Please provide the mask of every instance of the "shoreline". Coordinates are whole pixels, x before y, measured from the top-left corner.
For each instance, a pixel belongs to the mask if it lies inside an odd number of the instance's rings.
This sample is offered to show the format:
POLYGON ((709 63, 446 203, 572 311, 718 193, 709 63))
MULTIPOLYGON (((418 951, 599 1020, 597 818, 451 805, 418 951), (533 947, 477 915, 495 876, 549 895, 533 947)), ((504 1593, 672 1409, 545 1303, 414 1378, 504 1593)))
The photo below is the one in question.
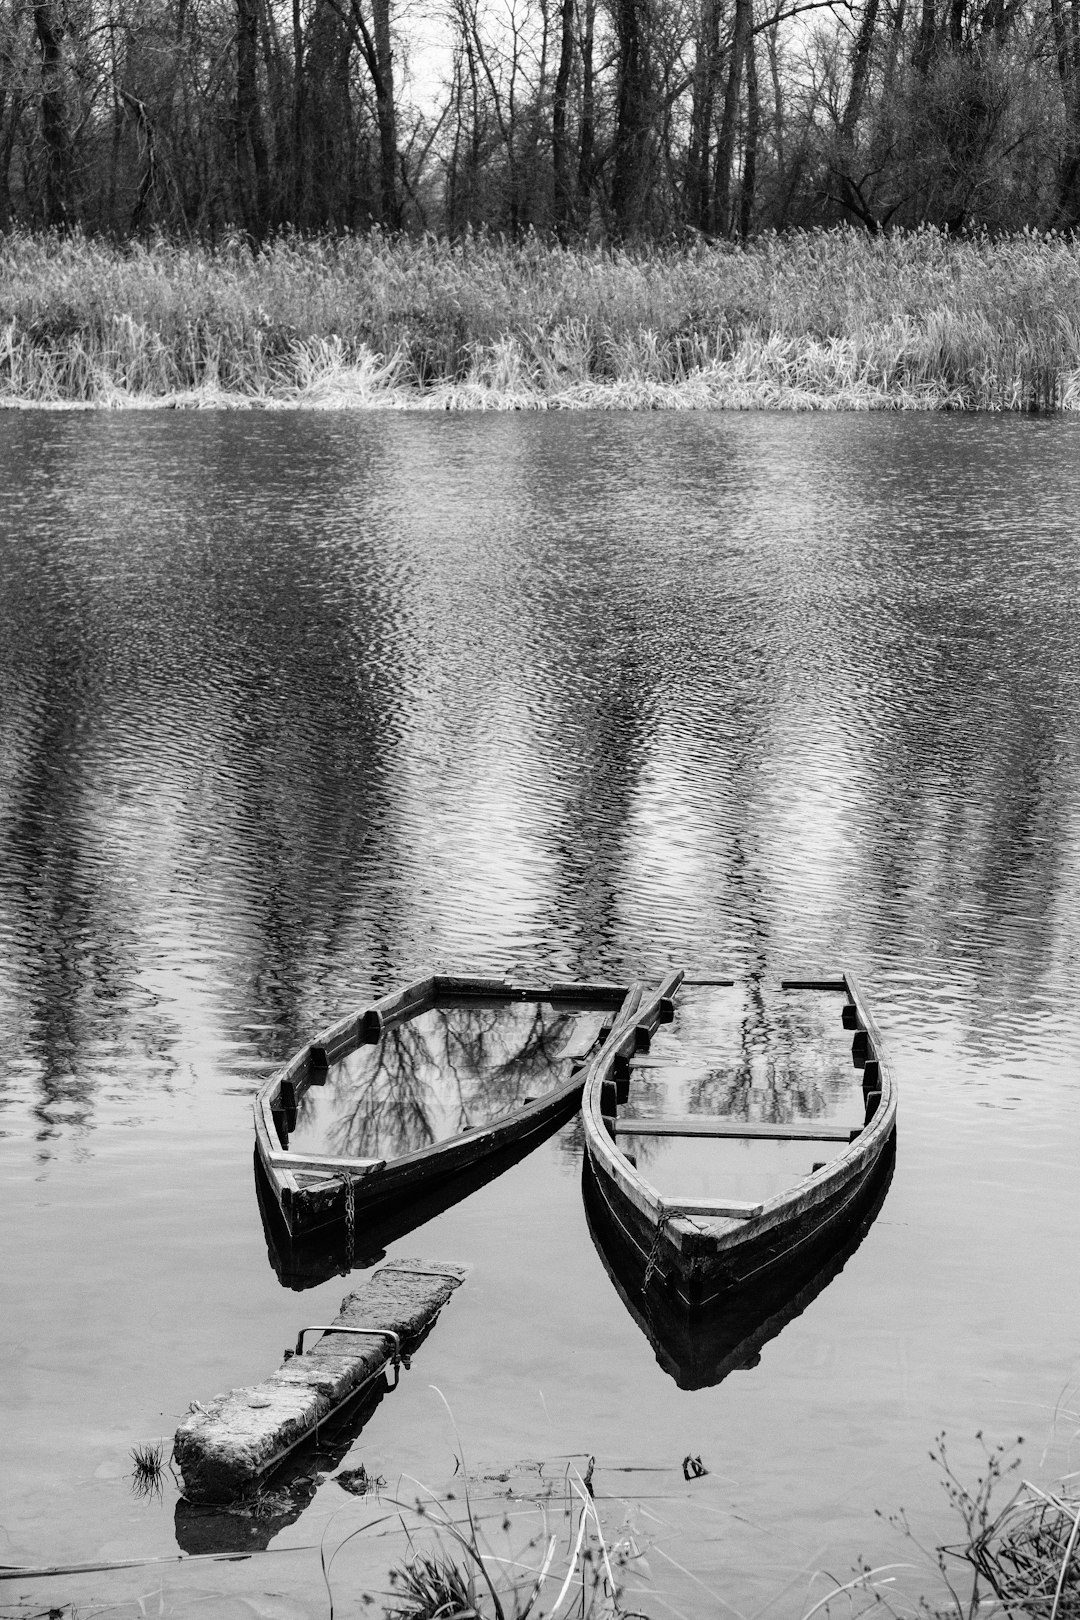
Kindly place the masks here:
POLYGON ((764 370, 753 376, 737 365, 720 363, 673 382, 627 379, 577 382, 563 388, 497 387, 469 379, 439 382, 422 389, 404 384, 372 386, 369 367, 344 365, 330 368, 303 386, 287 384, 245 392, 209 384, 162 393, 135 393, 104 378, 89 398, 14 393, 0 386, 0 411, 99 412, 133 411, 404 412, 427 414, 681 412, 892 413, 1014 415, 1018 414, 1069 415, 1080 410, 1080 369, 1059 380, 1053 405, 1032 403, 1019 379, 1007 397, 994 404, 972 403, 963 389, 929 385, 891 388, 821 380, 818 387, 791 381, 764 370))
POLYGON ((516 243, 481 237, 462 243, 401 237, 277 238, 255 253, 233 241, 212 249, 166 242, 109 244, 76 235, 0 236, 0 407, 140 409, 645 410, 901 410, 1003 413, 1080 411, 1080 246, 1063 237, 955 238, 933 230, 871 238, 846 228, 765 238, 745 248, 563 249, 532 238, 516 243))
MULTIPOLYGON (((323 412, 356 411, 405 414, 678 413, 708 411, 732 413, 769 412, 796 414, 869 413, 1028 414, 1028 407, 992 413, 943 400, 884 394, 867 398, 848 393, 820 394, 805 391, 762 388, 755 397, 736 391, 710 390, 705 398, 703 388, 643 390, 628 400, 619 386, 592 389, 590 396, 497 395, 454 385, 424 394, 390 393, 366 395, 345 385, 293 396, 245 395, 206 390, 159 396, 123 395, 110 391, 108 396, 90 400, 0 397, 0 412, 39 411, 62 413, 88 413, 192 411, 281 413, 288 411, 323 412)), ((1078 409, 1076 403, 1056 408, 1062 415, 1078 409)))

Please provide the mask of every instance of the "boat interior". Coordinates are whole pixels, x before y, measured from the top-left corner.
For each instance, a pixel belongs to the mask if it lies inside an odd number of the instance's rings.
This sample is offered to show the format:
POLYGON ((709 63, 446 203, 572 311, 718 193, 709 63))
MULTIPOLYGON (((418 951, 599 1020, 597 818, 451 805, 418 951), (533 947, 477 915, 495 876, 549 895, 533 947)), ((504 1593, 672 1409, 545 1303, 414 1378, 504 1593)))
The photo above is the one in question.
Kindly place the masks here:
POLYGON ((300 1155, 389 1160, 442 1142, 469 1128, 494 1123, 569 1081, 617 1010, 609 1001, 598 1007, 595 999, 511 999, 505 995, 459 997, 448 993, 398 1020, 383 1023, 375 1040, 366 1039, 322 1066, 310 1062, 293 1090, 285 1082, 271 1101, 275 1128, 281 1145, 300 1155))
POLYGON ((659 1027, 647 1048, 629 1059, 612 1118, 617 1147, 668 1203, 726 1199, 757 1204, 775 1196, 841 1154, 867 1121, 861 1047, 844 1010, 854 1011, 842 989, 812 988, 756 979, 736 983, 685 979, 676 1000, 674 1020, 659 1027))

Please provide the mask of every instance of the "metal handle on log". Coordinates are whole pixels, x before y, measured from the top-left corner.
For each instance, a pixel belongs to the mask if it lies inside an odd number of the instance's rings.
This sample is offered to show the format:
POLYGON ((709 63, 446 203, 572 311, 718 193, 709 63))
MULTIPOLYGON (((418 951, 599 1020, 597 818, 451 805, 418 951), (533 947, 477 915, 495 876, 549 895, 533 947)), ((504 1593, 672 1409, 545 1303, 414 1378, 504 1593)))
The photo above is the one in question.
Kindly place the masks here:
POLYGON ((296 1342, 295 1350, 286 1352, 287 1359, 293 1356, 301 1357, 304 1353, 303 1342, 305 1334, 315 1331, 323 1333, 344 1334, 373 1337, 389 1338, 393 1343, 392 1361, 395 1375, 393 1389, 399 1380, 402 1358, 400 1336, 396 1331, 384 1328, 378 1329, 329 1324, 315 1324, 303 1327, 299 1332, 296 1342))

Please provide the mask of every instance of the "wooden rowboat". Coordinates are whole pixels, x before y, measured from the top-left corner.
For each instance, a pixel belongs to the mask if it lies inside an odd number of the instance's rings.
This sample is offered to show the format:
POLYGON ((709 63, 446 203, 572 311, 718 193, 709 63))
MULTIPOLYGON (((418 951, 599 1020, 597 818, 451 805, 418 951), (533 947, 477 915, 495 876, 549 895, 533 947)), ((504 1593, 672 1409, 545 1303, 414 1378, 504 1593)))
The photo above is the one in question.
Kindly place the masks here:
POLYGON ((589 1065, 582 1105, 585 1144, 598 1195, 624 1240, 642 1261, 644 1288, 660 1288, 686 1306, 701 1307, 785 1265, 850 1222, 895 1135, 896 1094, 877 1030, 851 975, 819 980, 782 980, 778 987, 713 980, 688 980, 677 971, 641 1002, 589 1065), (727 1020, 729 1041, 719 1046, 709 1027, 710 1012, 727 1020), (652 1032, 667 1022, 671 1027, 653 1044, 652 1032))
POLYGON ((343 1238, 346 1268, 355 1263, 358 1215, 379 1214, 443 1182, 537 1145, 578 1109, 587 1063, 621 1027, 641 999, 617 984, 554 983, 535 987, 502 978, 472 978, 435 975, 407 986, 338 1021, 301 1049, 261 1086, 254 1103, 256 1151, 267 1198, 293 1240, 318 1232, 330 1242, 343 1238))

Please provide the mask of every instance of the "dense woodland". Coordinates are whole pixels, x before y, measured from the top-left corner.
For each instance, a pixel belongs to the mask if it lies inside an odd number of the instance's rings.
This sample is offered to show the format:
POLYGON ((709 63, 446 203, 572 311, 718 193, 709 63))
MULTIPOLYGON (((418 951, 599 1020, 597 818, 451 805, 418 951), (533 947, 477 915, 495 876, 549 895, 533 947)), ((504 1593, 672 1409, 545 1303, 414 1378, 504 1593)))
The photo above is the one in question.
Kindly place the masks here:
POLYGON ((855 8, 826 0, 0 0, 0 229, 78 226, 90 232, 187 234, 205 239, 238 229, 258 241, 289 226, 307 232, 385 228, 460 234, 483 226, 513 236, 533 229, 564 242, 668 237, 747 238, 771 229, 853 222, 870 232, 927 222, 956 229, 1073 228, 1080 220, 1080 0, 864 0, 855 8), (436 34, 444 46, 420 50, 436 34))

